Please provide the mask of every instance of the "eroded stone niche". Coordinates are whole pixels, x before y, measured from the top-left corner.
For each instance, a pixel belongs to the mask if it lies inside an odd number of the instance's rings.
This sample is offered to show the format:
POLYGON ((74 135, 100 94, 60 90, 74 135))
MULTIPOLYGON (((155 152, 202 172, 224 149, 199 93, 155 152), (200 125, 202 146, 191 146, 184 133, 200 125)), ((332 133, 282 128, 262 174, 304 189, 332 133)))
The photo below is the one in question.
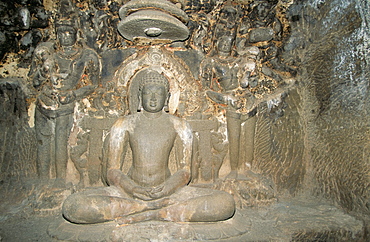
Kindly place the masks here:
MULTIPOLYGON (((90 48, 98 60, 92 67, 102 66, 97 73, 86 75, 79 85, 95 87, 75 102, 67 148, 67 174, 60 177, 81 187, 102 185, 101 177, 104 170, 101 148, 111 126, 117 117, 136 111, 135 97, 130 96, 138 71, 148 65, 155 65, 170 80, 172 95, 168 112, 186 119, 192 124, 198 144, 193 167, 193 183, 214 184, 222 189, 232 189, 234 184, 214 182, 235 170, 240 174, 271 179, 274 189, 268 191, 270 184, 264 186, 267 203, 275 199, 275 193, 282 195, 294 195, 304 192, 327 196, 347 210, 368 214, 369 193, 369 137, 368 55, 366 51, 368 44, 368 7, 364 2, 339 1, 174 1, 185 11, 187 19, 178 20, 189 28, 189 38, 173 43, 156 39, 157 30, 151 30, 152 39, 138 38, 129 40, 122 38, 117 29, 120 21, 119 8, 129 1, 76 1, 69 7, 66 0, 67 18, 73 15, 78 27, 78 43, 86 49, 90 48), (239 130, 238 150, 229 149, 231 132, 227 127, 228 122, 239 130), (233 42, 231 50, 220 54, 218 43, 226 34, 233 42), (218 63, 218 57, 226 54, 224 62, 218 63), (227 79, 227 85, 219 84, 222 78, 227 79)), ((31 61, 41 47, 53 51, 56 40, 55 25, 63 18, 57 4, 26 1, 19 3, 1 3, 4 9, 10 9, 1 21, 2 59, 2 77, 17 77, 1 81, 2 112, 1 125, 1 180, 38 177, 37 140, 34 115, 36 98, 42 91, 42 85, 35 84, 27 75, 37 69, 31 61), (53 43, 41 46, 41 42, 53 43)), ((265 202, 252 196, 253 192, 243 191, 250 198, 238 200, 241 207, 265 202)), ((55 160, 47 170, 46 177, 54 179, 57 175, 55 160)))

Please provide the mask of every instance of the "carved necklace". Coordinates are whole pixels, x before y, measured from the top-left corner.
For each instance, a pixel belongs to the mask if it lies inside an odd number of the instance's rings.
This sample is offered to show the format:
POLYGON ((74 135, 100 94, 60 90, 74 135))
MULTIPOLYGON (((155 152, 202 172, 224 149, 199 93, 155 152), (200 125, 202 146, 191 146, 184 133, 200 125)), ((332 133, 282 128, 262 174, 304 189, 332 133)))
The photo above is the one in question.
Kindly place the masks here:
POLYGON ((80 48, 75 49, 75 48, 72 47, 72 50, 76 50, 72 52, 73 53, 68 54, 64 51, 58 51, 57 54, 59 57, 66 59, 71 59, 75 57, 81 53, 82 49, 80 48))
POLYGON ((234 57, 228 56, 230 57, 222 58, 218 56, 217 57, 216 56, 217 60, 216 62, 218 62, 223 65, 227 65, 230 68, 234 67, 234 66, 238 65, 239 59, 234 57))

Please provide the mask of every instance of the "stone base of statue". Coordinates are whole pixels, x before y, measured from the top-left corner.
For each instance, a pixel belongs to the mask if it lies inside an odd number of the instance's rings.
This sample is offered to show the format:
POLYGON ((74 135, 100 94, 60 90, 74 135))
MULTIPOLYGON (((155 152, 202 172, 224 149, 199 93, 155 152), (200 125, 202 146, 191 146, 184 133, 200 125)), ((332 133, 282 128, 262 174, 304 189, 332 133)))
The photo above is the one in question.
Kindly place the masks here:
POLYGON ((81 225, 69 223, 61 216, 48 226, 48 235, 55 239, 65 241, 87 241, 91 242, 100 241, 158 241, 222 241, 317 241, 362 241, 366 225, 361 221, 345 213, 326 201, 315 198, 303 197, 284 200, 266 206, 238 209, 234 217, 226 221, 211 223, 181 223, 150 221, 121 226, 114 222, 86 225, 81 225))
POLYGON ((118 225, 114 221, 105 223, 86 225, 72 224, 61 217, 54 223, 49 226, 48 233, 54 239, 70 241, 179 241, 224 240, 236 239, 250 231, 251 225, 250 220, 246 220, 237 210, 236 213, 231 219, 225 221, 208 223, 194 223, 180 222, 182 223, 168 222, 150 221, 126 225, 118 225))

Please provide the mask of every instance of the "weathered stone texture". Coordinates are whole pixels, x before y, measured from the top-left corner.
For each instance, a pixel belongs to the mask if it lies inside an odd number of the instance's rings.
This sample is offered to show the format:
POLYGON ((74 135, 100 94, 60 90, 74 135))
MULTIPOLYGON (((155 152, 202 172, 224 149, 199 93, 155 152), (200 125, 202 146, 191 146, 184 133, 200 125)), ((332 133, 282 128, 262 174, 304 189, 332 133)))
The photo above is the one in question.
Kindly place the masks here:
POLYGON ((363 1, 332 0, 334 1, 299 1, 291 7, 289 15, 292 21, 292 36, 287 47, 292 44, 295 46, 295 52, 287 51, 285 55, 295 58, 290 59, 300 64, 300 72, 299 79, 302 102, 301 116, 303 120, 302 127, 305 134, 305 154, 304 158, 307 171, 304 189, 310 188, 316 193, 329 197, 349 211, 361 211, 363 219, 369 215, 369 187, 370 183, 369 174, 369 117, 369 55, 368 51, 369 39, 368 35, 369 29, 369 6, 363 1))
MULTIPOLYGON (((18 203, 28 195, 30 200, 23 202, 36 213, 58 212, 62 201, 72 190, 91 185, 101 185, 101 177, 106 171, 102 157, 102 149, 111 125, 119 117, 136 111, 137 102, 133 83, 142 69, 155 64, 171 79, 172 96, 169 112, 188 120, 193 129, 196 146, 192 183, 205 182, 233 194, 238 208, 266 205, 276 201, 276 197, 281 198, 302 196, 306 198, 312 196, 328 198, 336 205, 370 224, 370 99, 369 90, 370 6, 367 0, 268 0, 269 6, 262 8, 264 1, 240 0, 236 1, 208 0, 171 0, 181 6, 190 19, 186 25, 191 35, 184 41, 161 46, 140 46, 122 38, 116 30, 119 20, 118 9, 129 0, 111 1, 97 1, 75 0, 84 41, 80 43, 95 50, 102 59, 101 80, 95 92, 75 104, 74 124, 69 141, 69 165, 77 167, 69 170, 69 181, 80 182, 79 186, 59 188, 57 182, 34 190, 30 188, 21 195, 13 197, 18 203), (229 141, 227 132, 226 101, 243 101, 242 114, 252 102, 256 116, 251 119, 240 121, 240 168, 242 179, 216 182, 230 171, 229 141), (216 42, 223 34, 235 37, 225 69, 220 68, 210 79, 215 84, 208 88, 221 100, 218 104, 206 95, 207 87, 202 86, 202 64, 205 59, 216 59, 216 42), (225 76, 228 71, 237 77, 236 85, 225 92, 216 79, 225 76), (241 76, 250 71, 247 82, 242 83, 241 76), (253 66, 235 72, 242 64, 253 66), (266 16, 261 15, 267 9, 266 16)), ((36 177, 36 153, 37 147, 30 97, 25 78, 0 79, 0 182, 36 177)), ((22 4, 0 3, 0 11, 4 16, 0 21, 0 58, 7 61, 0 70, 1 77, 15 75, 20 76, 30 68, 30 58, 38 43, 55 39, 53 27, 47 25, 57 20, 56 4, 49 0, 44 0, 46 13, 41 3, 31 6, 34 1, 16 1, 22 4), (22 23, 19 17, 22 12, 27 15, 26 6, 28 6, 30 21, 22 23), (4 6, 9 9, 6 15, 4 6)), ((322 229, 306 222, 305 217, 311 215, 330 220, 334 207, 319 206, 305 210, 298 206, 297 211, 280 203, 271 208, 267 222, 264 216, 250 227, 252 239, 258 240, 262 237, 253 237, 265 223, 272 229, 266 239, 285 238, 287 227, 298 229, 289 230, 289 239, 294 241, 311 240, 360 239, 363 235, 361 222, 342 224, 322 229), (281 220, 271 219, 286 213, 293 216, 281 220), (281 228, 279 234, 273 234, 275 225, 281 228), (293 219, 303 211, 300 221, 293 219), (319 217, 327 212, 328 216, 319 217)), ((149 29, 144 38, 155 37, 155 29, 149 29)), ((158 44, 162 39, 153 42, 139 41, 143 45, 158 44)), ((120 231, 134 231, 136 227, 128 227, 120 231)), ((154 1, 143 1, 152 6, 154 1)))
POLYGON ((252 169, 259 171, 272 177, 276 185, 279 192, 283 193, 287 192, 293 195, 298 193, 302 188, 303 178, 305 174, 305 166, 303 158, 304 146, 304 133, 301 126, 301 118, 299 112, 301 100, 296 90, 292 90, 288 95, 283 104, 278 109, 269 111, 269 106, 261 106, 261 115, 258 116, 255 133, 256 133, 255 142, 255 159, 252 165, 252 169))
POLYGON ((28 126, 28 122, 26 97, 28 96, 27 90, 25 86, 25 80, 20 78, 8 78, 0 80, 0 162, 0 170, 1 168, 0 180, 5 181, 9 179, 16 180, 33 177, 36 175, 36 145, 35 141, 34 130, 28 126))

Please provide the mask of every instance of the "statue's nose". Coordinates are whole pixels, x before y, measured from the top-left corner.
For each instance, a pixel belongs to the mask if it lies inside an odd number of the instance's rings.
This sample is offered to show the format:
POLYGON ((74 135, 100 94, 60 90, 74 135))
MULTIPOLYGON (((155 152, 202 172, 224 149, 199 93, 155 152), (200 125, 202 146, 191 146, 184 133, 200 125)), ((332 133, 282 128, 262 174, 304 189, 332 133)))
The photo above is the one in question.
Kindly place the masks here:
POLYGON ((152 93, 151 98, 151 100, 155 101, 156 100, 156 96, 155 93, 152 93))

